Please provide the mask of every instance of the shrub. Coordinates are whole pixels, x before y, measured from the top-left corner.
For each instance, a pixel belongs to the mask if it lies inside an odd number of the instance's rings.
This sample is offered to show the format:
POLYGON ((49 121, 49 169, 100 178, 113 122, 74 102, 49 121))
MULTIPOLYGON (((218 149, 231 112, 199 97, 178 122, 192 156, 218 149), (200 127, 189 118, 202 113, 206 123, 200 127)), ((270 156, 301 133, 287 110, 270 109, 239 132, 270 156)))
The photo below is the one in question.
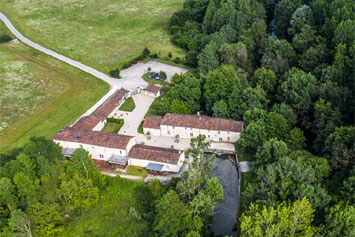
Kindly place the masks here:
POLYGON ((12 39, 9 35, 5 34, 1 34, 3 35, 0 35, 0 43, 3 43, 11 41, 12 39))
POLYGON ((112 70, 108 73, 112 76, 111 77, 117 78, 121 78, 120 75, 120 70, 117 68, 112 70))
POLYGON ((135 58, 137 61, 140 61, 144 59, 144 57, 145 56, 141 55, 135 58))
POLYGON ((176 57, 173 61, 174 63, 179 64, 181 63, 181 59, 178 57, 176 57))
POLYGON ((167 79, 167 75, 164 71, 160 71, 159 73, 160 77, 161 80, 165 81, 167 79))
POLYGON ((130 61, 131 62, 126 62, 126 63, 122 65, 122 69, 124 69, 128 68, 132 66, 132 62, 130 61))
POLYGON ((143 51, 142 55, 144 58, 149 56, 150 55, 150 51, 146 46, 143 51))
POLYGON ((158 54, 156 53, 152 55, 150 55, 150 58, 158 58, 158 54))
POLYGON ((154 72, 150 72, 149 75, 150 78, 152 79, 156 77, 156 73, 154 72))
POLYGON ((148 72, 150 72, 152 70, 150 66, 148 68, 148 72))
POLYGON ((168 55, 168 56, 171 60, 172 57, 172 54, 173 53, 169 52, 168 55))

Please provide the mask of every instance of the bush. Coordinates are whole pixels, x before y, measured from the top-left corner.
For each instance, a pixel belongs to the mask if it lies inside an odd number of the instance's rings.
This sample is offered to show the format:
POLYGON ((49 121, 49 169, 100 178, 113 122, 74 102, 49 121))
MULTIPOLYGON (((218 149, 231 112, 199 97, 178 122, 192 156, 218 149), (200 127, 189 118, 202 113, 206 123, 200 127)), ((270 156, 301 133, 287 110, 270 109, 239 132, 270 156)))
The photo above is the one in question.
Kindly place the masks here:
POLYGON ((174 63, 179 64, 181 63, 181 59, 178 57, 176 57, 173 61, 174 63))
POLYGON ((148 72, 150 72, 152 70, 150 66, 148 68, 148 72))
POLYGON ((144 58, 149 56, 150 55, 150 51, 146 46, 143 51, 142 55, 144 58))
POLYGON ((124 69, 128 68, 132 66, 132 62, 126 62, 126 63, 122 65, 122 69, 124 69))
POLYGON ((150 58, 158 58, 159 57, 157 53, 156 53, 152 55, 150 55, 150 58))
POLYGON ((124 124, 124 120, 122 119, 110 118, 106 118, 106 121, 109 122, 113 123, 122 124, 123 125, 124 124))
POLYGON ((172 57, 172 54, 173 53, 169 52, 168 55, 168 56, 171 60, 172 57))
POLYGON ((3 43, 11 41, 12 39, 9 35, 5 34, 1 34, 3 35, 0 35, 0 43, 3 43))
POLYGON ((112 77, 117 78, 121 78, 120 75, 120 71, 117 67, 117 69, 114 69, 109 72, 109 73, 111 76, 112 77))
POLYGON ((159 73, 160 77, 161 80, 165 81, 167 79, 167 75, 164 71, 160 71, 159 73))
POLYGON ((149 74, 149 78, 154 79, 156 77, 156 73, 154 72, 150 72, 149 74))

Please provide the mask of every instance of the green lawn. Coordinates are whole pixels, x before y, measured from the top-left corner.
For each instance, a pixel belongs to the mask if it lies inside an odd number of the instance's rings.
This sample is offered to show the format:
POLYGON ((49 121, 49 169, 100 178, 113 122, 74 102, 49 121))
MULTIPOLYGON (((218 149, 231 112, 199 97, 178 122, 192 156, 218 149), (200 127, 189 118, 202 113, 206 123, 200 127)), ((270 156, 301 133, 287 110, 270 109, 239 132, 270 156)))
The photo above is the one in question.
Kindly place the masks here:
POLYGON ((134 101, 132 97, 130 97, 126 99, 124 103, 120 106, 119 110, 130 112, 134 110, 136 106, 134 101))
POLYGON ((125 236, 129 237, 140 236, 145 236, 149 228, 149 224, 142 218, 135 218, 134 213, 135 215, 138 206, 136 198, 142 197, 141 191, 140 191, 143 185, 142 183, 116 177, 115 178, 107 177, 111 182, 107 189, 101 193, 99 203, 89 210, 90 211, 71 221, 66 225, 64 231, 59 236, 67 237, 76 236, 125 236))
POLYGON ((150 85, 158 84, 161 85, 170 85, 168 84, 170 83, 159 80, 154 79, 150 79, 149 74, 150 73, 147 73, 143 75, 142 78, 144 80, 150 85))
POLYGON ((120 65, 141 54, 144 47, 148 47, 152 54, 158 53, 160 60, 168 60, 168 52, 172 53, 174 58, 178 57, 184 58, 185 52, 171 43, 167 27, 170 16, 177 10, 182 8, 184 0, 84 0, 74 0, 58 1, 38 0, 34 1, 22 0, 1 0, 0 9, 12 21, 19 31, 34 41, 40 44, 106 73, 120 65))
POLYGON ((136 176, 140 176, 144 179, 143 180, 148 176, 148 173, 146 169, 141 167, 135 166, 128 166, 127 169, 128 174, 131 175, 136 176))
POLYGON ((120 124, 111 122, 107 122, 104 127, 101 131, 104 132, 114 133, 118 133, 120 129, 123 125, 124 124, 120 124))
POLYGON ((143 134, 144 134, 143 129, 144 119, 140 124, 138 128, 137 129, 138 133, 143 134))
MULTIPOLYGON (((31 136, 44 136, 51 137, 64 126, 69 126, 83 113, 99 100, 109 90, 109 86, 101 80, 95 78, 90 75, 43 54, 21 43, 20 44, 8 43, 0 44, 0 150, 5 151, 8 149, 25 144, 31 136)), ((3 24, 0 22, 0 32, 6 31, 3 24)))

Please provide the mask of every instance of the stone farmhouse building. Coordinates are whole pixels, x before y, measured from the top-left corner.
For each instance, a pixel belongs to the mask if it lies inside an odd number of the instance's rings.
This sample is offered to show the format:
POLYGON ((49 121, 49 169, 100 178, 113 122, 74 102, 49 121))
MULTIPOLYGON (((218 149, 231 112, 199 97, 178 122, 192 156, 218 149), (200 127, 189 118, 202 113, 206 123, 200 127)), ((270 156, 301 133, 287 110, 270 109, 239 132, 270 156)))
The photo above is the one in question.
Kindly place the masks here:
POLYGON ((160 86, 154 85, 150 85, 146 88, 142 88, 144 89, 139 88, 139 93, 140 93, 156 98, 160 96, 163 92, 163 88, 160 86))
POLYGON ((217 142, 228 142, 233 143, 238 140, 243 129, 243 122, 229 119, 209 117, 208 116, 177 114, 168 113, 163 116, 148 116, 145 120, 143 126, 143 131, 145 134, 149 133, 154 136, 161 136, 176 137, 177 135, 181 138, 194 138, 201 134, 206 136, 206 140, 217 142))
POLYGON ((103 132, 100 131, 104 126, 108 117, 115 117, 118 113, 118 109, 128 96, 129 92, 124 89, 118 90, 91 115, 87 116, 81 118, 70 127, 64 127, 51 139, 63 148, 63 154, 68 157, 72 156, 76 149, 82 148, 89 152, 92 158, 93 162, 103 168, 109 169, 124 168, 128 165, 140 166, 145 168, 152 173, 179 172, 184 159, 184 152, 179 150, 148 146, 137 144, 134 137, 125 135, 103 132))

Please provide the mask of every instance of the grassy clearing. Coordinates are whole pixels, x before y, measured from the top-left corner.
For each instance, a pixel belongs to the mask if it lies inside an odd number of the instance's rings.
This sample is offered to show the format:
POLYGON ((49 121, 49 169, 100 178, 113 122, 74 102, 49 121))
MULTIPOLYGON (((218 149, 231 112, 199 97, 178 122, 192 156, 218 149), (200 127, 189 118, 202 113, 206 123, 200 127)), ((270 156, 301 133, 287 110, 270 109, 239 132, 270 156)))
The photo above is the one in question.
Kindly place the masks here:
POLYGON ((118 133, 120 129, 123 125, 124 124, 120 124, 109 122, 107 122, 104 127, 101 131, 104 132, 114 133, 118 133))
MULTIPOLYGON (((60 129, 71 124, 83 113, 102 97, 109 89, 108 85, 102 81, 68 65, 43 54, 21 43, 16 44, 10 42, 0 44, 0 150, 4 151, 11 148, 25 144, 31 136, 52 136, 60 129)), ((0 31, 4 31, 4 25, 0 24, 0 31)))
POLYGON ((68 223, 63 232, 59 236, 71 237, 78 236, 144 236, 144 235, 148 228, 148 223, 142 218, 134 218, 134 214, 131 210, 137 209, 137 204, 136 197, 140 195, 141 196, 139 189, 144 184, 119 177, 112 178, 106 177, 111 180, 110 184, 106 190, 101 193, 99 202, 88 212, 68 223))
POLYGON ((30 3, 26 0, 1 0, 0 10, 9 17, 22 33, 36 42, 72 58, 106 73, 120 65, 141 54, 144 47, 148 47, 152 54, 157 52, 162 61, 169 58, 167 56, 170 51, 174 57, 184 58, 185 52, 172 44, 167 28, 167 24, 170 17, 176 10, 182 8, 183 0, 104 0, 100 1, 94 0, 75 0, 57 1, 37 0, 30 3))
POLYGON ((126 99, 124 103, 120 106, 119 110, 130 112, 132 112, 135 108, 136 106, 134 101, 132 97, 130 97, 126 99))
POLYGON ((127 169, 127 174, 135 176, 140 176, 144 179, 143 180, 148 176, 148 173, 146 169, 141 167, 133 166, 128 166, 127 169))

